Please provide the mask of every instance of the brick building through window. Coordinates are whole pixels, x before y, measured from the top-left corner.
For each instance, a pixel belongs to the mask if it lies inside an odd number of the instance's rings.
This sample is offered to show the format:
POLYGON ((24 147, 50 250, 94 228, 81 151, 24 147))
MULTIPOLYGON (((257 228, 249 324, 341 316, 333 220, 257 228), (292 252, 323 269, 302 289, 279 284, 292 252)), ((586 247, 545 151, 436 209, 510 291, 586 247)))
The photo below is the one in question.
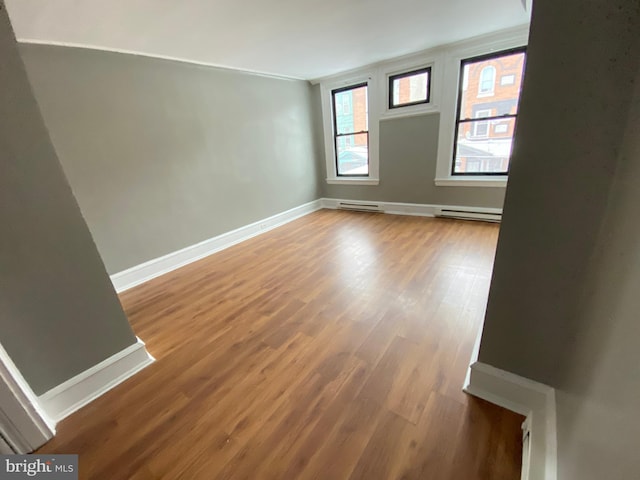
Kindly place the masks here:
POLYGON ((480 57, 462 61, 460 93, 457 122, 457 131, 454 157, 453 174, 507 174, 516 122, 519 99, 526 55, 523 49, 480 57))

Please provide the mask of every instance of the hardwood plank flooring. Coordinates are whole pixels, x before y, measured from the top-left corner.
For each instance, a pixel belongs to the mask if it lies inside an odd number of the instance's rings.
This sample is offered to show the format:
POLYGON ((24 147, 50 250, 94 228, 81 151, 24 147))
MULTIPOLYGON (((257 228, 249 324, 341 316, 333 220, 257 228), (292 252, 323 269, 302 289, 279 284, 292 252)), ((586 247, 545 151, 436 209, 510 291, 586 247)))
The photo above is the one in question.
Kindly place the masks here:
POLYGON ((514 480, 519 478, 521 450, 520 425, 524 418, 461 392, 472 348, 483 318, 498 231, 497 225, 475 222, 322 210, 123 293, 120 298, 136 334, 144 340, 157 362, 60 423, 56 437, 38 453, 79 453, 81 479, 343 479, 514 480))

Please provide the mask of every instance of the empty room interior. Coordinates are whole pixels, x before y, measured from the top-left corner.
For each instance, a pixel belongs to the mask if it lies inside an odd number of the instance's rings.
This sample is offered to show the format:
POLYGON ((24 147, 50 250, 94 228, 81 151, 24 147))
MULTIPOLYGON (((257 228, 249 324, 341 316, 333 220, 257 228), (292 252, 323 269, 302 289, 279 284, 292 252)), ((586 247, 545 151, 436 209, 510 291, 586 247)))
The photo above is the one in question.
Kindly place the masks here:
POLYGON ((131 2, 0 0, 0 454, 34 454, 47 461, 77 454, 76 478, 86 479, 218 479, 627 480, 639 478, 640 394, 640 220, 640 6, 636 0, 534 0, 349 2, 193 0, 181 2, 131 2))

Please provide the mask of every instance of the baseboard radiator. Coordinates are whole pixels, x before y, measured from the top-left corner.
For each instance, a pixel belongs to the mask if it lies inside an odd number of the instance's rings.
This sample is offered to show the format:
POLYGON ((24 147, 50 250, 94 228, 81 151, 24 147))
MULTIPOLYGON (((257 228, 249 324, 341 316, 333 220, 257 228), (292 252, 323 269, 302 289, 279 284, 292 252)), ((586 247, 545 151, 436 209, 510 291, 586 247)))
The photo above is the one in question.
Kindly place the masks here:
POLYGON ((374 212, 384 212, 380 205, 373 203, 354 203, 338 202, 338 209, 345 210, 355 211, 374 212))
POLYGON ((471 209, 461 209, 439 208, 435 208, 435 216, 437 217, 452 218, 470 220, 493 222, 499 223, 501 220, 501 213, 494 213, 470 210, 471 209))

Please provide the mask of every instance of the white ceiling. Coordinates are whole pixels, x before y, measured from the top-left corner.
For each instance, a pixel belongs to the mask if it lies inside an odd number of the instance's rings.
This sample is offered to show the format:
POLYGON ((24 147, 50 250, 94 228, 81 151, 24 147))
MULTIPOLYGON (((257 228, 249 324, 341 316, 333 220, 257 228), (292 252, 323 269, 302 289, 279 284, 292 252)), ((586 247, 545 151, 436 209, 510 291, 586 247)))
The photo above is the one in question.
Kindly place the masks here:
POLYGON ((66 44, 146 54, 295 78, 314 79, 416 51, 527 23, 529 16, 520 0, 252 0, 5 0, 18 40, 66 44))

